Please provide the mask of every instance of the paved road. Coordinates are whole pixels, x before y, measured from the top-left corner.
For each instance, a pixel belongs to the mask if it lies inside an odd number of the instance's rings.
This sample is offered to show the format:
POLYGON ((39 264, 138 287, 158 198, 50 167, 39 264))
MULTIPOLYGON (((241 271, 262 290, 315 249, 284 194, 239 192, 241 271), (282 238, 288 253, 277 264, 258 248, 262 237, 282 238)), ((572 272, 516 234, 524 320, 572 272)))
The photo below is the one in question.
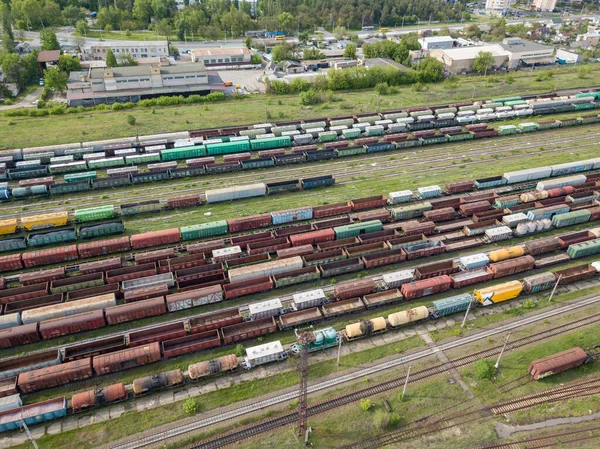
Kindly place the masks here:
POLYGON ((36 106, 31 103, 35 100, 38 99, 42 92, 43 87, 38 87, 36 90, 30 93, 17 103, 13 105, 4 105, 0 106, 0 110, 6 110, 22 108, 31 108, 36 106))

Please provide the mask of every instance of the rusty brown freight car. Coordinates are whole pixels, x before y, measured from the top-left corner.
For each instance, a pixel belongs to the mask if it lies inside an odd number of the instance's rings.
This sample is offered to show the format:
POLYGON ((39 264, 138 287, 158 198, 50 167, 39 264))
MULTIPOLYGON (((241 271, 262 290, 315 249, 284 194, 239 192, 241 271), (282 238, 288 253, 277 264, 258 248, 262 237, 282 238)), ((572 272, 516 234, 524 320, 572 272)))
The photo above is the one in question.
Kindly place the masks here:
POLYGON ((112 283, 121 282, 134 279, 150 276, 157 275, 156 267, 156 263, 148 263, 150 264, 139 265, 133 266, 112 270, 106 272, 106 283, 112 283))
POLYGON ((39 341, 40 337, 38 331, 38 323, 31 323, 0 330, 0 348, 8 348, 35 342, 39 341))
POLYGON ((82 359, 112 352, 119 351, 126 348, 125 336, 113 336, 115 337, 110 337, 80 344, 70 345, 65 348, 63 361, 70 361, 82 359))
POLYGON ((217 347, 221 345, 221 340, 219 335, 219 331, 217 329, 201 333, 197 333, 174 339, 166 340, 162 342, 162 348, 163 354, 166 359, 192 352, 200 351, 211 348, 217 347))
POLYGON ((158 272, 161 273, 175 272, 179 270, 205 265, 207 261, 203 252, 198 254, 192 254, 180 257, 176 257, 171 259, 163 260, 158 261, 158 272))
POLYGON ((160 360, 161 356, 160 349, 160 345, 157 341, 149 344, 102 355, 95 356, 93 359, 93 370, 96 375, 100 375, 107 374, 152 363, 160 360))
POLYGON ((229 232, 238 232, 270 226, 271 224, 271 218, 270 214, 260 214, 251 216, 236 218, 227 220, 227 223, 229 232))
POLYGON ((0 258, 0 272, 7 272, 17 270, 23 268, 23 263, 21 258, 21 254, 12 254, 14 255, 2 256, 0 258))
POLYGON ((353 211, 358 211, 368 209, 372 209, 378 207, 384 207, 387 203, 387 198, 383 195, 374 196, 370 197, 356 199, 349 201, 353 211))
POLYGON ((561 270, 555 271, 555 275, 558 280, 560 276, 560 283, 561 285, 575 282, 594 277, 596 274, 596 270, 589 264, 583 264, 585 265, 580 265, 561 270))
POLYGON ((144 264, 153 263, 160 261, 167 260, 175 257, 174 248, 166 248, 158 250, 135 254, 134 258, 136 265, 140 265, 144 264))
POLYGON ((459 267, 455 261, 449 260, 451 261, 444 261, 426 265, 419 266, 415 271, 415 279, 418 280, 436 277, 443 275, 448 275, 459 271, 459 267))
POLYGON ((163 296, 156 298, 148 299, 128 304, 111 307, 105 309, 105 314, 108 325, 114 325, 153 316, 165 314, 167 312, 163 296))
POLYGON ((184 321, 157 326, 152 328, 135 331, 129 333, 129 347, 134 347, 148 345, 155 342, 161 342, 170 339, 179 338, 186 335, 186 331, 184 321))
POLYGON ((341 202, 327 205, 317 206, 313 207, 313 218, 320 218, 334 215, 338 215, 348 213, 352 210, 352 205, 348 202, 341 202))
POLYGON ((122 262, 120 256, 112 258, 90 262, 82 264, 79 264, 79 270, 81 274, 90 274, 104 272, 117 269, 122 268, 122 262))
POLYGON ((42 270, 28 273, 24 273, 19 276, 19 280, 22 285, 25 286, 44 283, 44 284, 52 281, 61 279, 65 277, 65 267, 55 268, 46 270, 42 270))
POLYGON ((371 279, 360 279, 362 280, 348 281, 350 282, 339 283, 334 286, 334 299, 339 300, 349 299, 354 297, 361 296, 375 292, 375 282, 371 279))
POLYGON ((164 230, 148 232, 140 234, 131 235, 131 244, 134 249, 138 249, 155 246, 177 243, 180 241, 180 233, 179 228, 173 228, 164 230))
POLYGON ((106 326, 103 309, 92 311, 79 313, 72 316, 65 317, 41 321, 39 324, 39 332, 43 339, 48 339, 84 331, 92 330, 106 326))
POLYGON ((532 361, 528 368, 528 372, 532 377, 536 381, 555 374, 574 368, 578 367, 590 361, 590 356, 579 347, 576 347, 539 359, 532 361))
POLYGON ((382 251, 362 256, 362 260, 366 269, 369 269, 381 266, 397 263, 403 261, 406 257, 404 253, 401 249, 395 249, 382 251))
POLYGON ((118 296, 120 292, 119 283, 112 283, 101 286, 88 288, 69 292, 67 294, 66 300, 69 301, 97 296, 104 294, 111 293, 115 293, 116 296, 118 296))
POLYGON ((225 298, 230 299, 254 293, 268 291, 273 289, 273 284, 272 279, 268 276, 264 276, 256 278, 232 283, 224 285, 223 289, 225 293, 225 298))
POLYGON ((80 360, 64 363, 19 374, 17 384, 20 391, 26 394, 29 393, 87 379, 93 376, 90 357, 80 360))
POLYGON ((0 304, 7 304, 13 302, 18 301, 45 296, 48 294, 48 283, 44 284, 36 284, 28 286, 22 287, 18 287, 7 289, 0 291, 0 304))
POLYGON ((452 283, 451 278, 447 275, 440 276, 406 283, 401 286, 401 292, 405 299, 410 300, 425 296, 430 295, 449 290, 452 283))
POLYGON ((277 329, 274 317, 269 317, 224 327, 220 330, 223 338, 223 343, 227 345, 241 341, 274 333, 277 329))
POLYGON ((131 246, 129 237, 119 237, 110 239, 84 243, 77 245, 80 257, 85 258, 94 257, 111 254, 128 251, 131 250, 131 246))
POLYGON ((490 269, 494 275, 494 279, 507 276, 526 271, 533 269, 535 263, 535 259, 531 255, 526 255, 512 259, 490 264, 490 269))
POLYGON ((29 268, 37 266, 60 263, 77 260, 79 257, 76 244, 67 246, 44 250, 28 252, 21 255, 24 267, 29 268))

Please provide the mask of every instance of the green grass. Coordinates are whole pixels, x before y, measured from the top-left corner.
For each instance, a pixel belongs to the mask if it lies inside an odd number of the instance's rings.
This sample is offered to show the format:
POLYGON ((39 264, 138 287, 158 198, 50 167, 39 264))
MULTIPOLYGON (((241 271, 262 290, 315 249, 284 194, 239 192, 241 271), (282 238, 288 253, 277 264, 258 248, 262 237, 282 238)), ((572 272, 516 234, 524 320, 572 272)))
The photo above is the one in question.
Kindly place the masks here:
MULTIPOLYGON (((136 117, 140 135, 156 133, 261 122, 265 121, 263 112, 266 106, 270 114, 282 120, 298 119, 325 116, 345 115, 376 110, 378 99, 373 90, 337 93, 344 101, 328 103, 315 107, 305 107, 300 105, 297 95, 278 96, 264 95, 254 95, 241 101, 231 101, 219 104, 156 108, 154 114, 152 109, 138 109, 122 111, 91 111, 87 113, 36 118, 22 117, 0 117, 0 149, 17 148, 132 136, 135 130, 125 124, 127 115, 132 114, 136 117), (10 120, 15 125, 7 125, 10 120)), ((579 79, 574 68, 556 68, 554 77, 550 81, 536 82, 537 72, 521 72, 514 75, 514 84, 496 83, 488 86, 482 77, 461 78, 456 88, 449 88, 443 83, 427 86, 427 91, 415 92, 410 86, 400 88, 399 93, 380 98, 380 110, 388 110, 423 104, 436 104, 469 100, 473 98, 488 99, 494 97, 550 91, 558 87, 581 87, 593 85, 594 74, 600 72, 600 67, 592 66, 593 73, 586 79, 579 79)))

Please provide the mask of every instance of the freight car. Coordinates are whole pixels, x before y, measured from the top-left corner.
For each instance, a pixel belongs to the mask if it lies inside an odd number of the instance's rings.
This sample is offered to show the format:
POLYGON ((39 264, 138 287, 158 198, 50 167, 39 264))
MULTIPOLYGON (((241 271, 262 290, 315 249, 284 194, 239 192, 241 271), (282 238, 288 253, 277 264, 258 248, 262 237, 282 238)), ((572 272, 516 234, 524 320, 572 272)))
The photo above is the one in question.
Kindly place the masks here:
POLYGON ((591 361, 591 356, 589 355, 579 347, 575 347, 570 349, 532 361, 528 368, 528 372, 532 377, 536 381, 552 375, 578 367, 591 361))

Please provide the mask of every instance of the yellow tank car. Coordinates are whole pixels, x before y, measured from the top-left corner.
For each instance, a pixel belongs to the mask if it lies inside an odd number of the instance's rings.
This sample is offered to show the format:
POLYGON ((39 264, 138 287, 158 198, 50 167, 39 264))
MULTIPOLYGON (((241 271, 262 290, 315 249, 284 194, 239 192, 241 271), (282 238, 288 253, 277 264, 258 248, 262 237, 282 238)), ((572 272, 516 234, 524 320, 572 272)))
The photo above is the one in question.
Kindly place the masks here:
POLYGON ((482 305, 487 306, 513 299, 519 296, 523 288, 523 287, 520 281, 511 281, 506 283, 500 284, 490 287, 475 290, 475 300, 482 305))
POLYGON ((22 227, 28 230, 46 229, 47 228, 58 227, 67 225, 69 219, 69 215, 67 211, 45 214, 22 217, 21 220, 22 227))
POLYGON ((489 258, 491 262, 498 262, 509 259, 523 256, 525 253, 523 246, 514 246, 512 247, 506 248, 498 250, 492 251, 489 254, 489 258))
POLYGON ((387 318, 388 322, 391 327, 397 327, 405 325, 413 322, 420 321, 426 319, 429 315, 429 311, 427 307, 423 306, 418 307, 414 308, 391 314, 387 318))
POLYGON ((0 220, 0 235, 4 235, 13 234, 17 232, 18 222, 16 218, 12 219, 0 220))
POLYGON ((376 333, 385 331, 387 327, 387 323, 384 317, 378 317, 370 320, 363 320, 358 323, 354 323, 346 326, 344 334, 347 340, 352 340, 367 336, 376 333))

